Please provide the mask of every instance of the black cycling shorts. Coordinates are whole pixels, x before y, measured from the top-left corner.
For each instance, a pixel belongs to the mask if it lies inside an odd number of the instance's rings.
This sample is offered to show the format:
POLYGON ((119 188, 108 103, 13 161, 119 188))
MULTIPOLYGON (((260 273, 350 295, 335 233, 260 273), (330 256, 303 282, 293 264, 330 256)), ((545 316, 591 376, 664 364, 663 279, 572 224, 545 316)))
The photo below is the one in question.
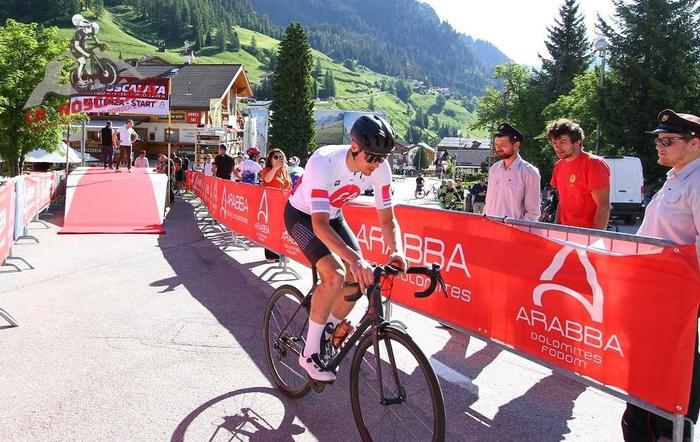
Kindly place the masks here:
MULTIPOLYGON (((316 235, 313 230, 311 216, 295 208, 287 201, 284 213, 285 223, 287 231, 297 243, 304 254, 313 266, 322 258, 332 254, 328 248, 316 235)), ((360 247, 355 236, 340 213, 338 217, 331 219, 329 223, 331 227, 349 247, 360 253, 360 247)))

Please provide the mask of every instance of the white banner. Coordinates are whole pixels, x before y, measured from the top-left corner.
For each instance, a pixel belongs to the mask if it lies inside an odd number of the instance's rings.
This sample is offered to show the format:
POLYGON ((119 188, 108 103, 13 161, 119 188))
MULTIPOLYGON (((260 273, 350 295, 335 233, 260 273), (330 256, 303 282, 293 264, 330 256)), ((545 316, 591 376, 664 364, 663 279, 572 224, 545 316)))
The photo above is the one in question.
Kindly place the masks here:
POLYGON ((169 99, 136 98, 111 96, 77 96, 70 99, 70 109, 71 113, 117 113, 147 115, 162 115, 168 113, 169 103, 169 99))

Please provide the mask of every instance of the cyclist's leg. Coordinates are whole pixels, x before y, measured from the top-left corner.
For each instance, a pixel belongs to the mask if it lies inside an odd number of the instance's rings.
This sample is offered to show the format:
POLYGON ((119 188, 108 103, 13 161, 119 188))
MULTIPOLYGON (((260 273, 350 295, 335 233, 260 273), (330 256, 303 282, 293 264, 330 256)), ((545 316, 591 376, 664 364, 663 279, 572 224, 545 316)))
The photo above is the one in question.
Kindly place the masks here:
POLYGON ((320 282, 315 289, 312 299, 306 345, 299 359, 299 363, 307 372, 311 378, 320 381, 331 381, 335 379, 335 375, 331 372, 325 371, 320 355, 321 338, 325 330, 335 299, 341 292, 345 277, 345 267, 340 258, 332 254, 325 244, 314 234, 310 215, 299 211, 288 203, 285 209, 285 224, 288 232, 295 240, 306 257, 317 270, 320 277, 320 282))
MULTIPOLYGON (((329 318, 329 322, 333 322, 334 327, 349 314, 355 304, 354 302, 349 302, 345 300, 345 296, 349 295, 357 291, 357 287, 344 287, 337 293, 341 294, 335 298, 332 310, 332 318, 329 318)), ((360 247, 356 237, 345 221, 343 217, 341 217, 331 221, 331 226, 345 243, 351 248, 360 253, 360 247)), ((352 275, 348 268, 347 263, 343 263, 345 268, 345 277, 344 282, 354 282, 352 275)))

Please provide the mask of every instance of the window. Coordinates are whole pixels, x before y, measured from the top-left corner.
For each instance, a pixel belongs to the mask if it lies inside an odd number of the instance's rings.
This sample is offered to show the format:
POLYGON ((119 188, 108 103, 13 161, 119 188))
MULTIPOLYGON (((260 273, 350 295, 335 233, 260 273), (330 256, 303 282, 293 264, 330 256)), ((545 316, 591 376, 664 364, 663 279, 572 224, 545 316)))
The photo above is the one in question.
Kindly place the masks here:
POLYGON ((140 128, 134 127, 135 132, 138 134, 139 140, 147 140, 148 138, 148 129, 146 128, 140 128))
POLYGON ((164 141, 166 142, 170 141, 171 142, 179 142, 179 129, 175 129, 171 128, 172 129, 165 128, 164 131, 164 141))
POLYGON ((100 131, 98 131, 88 130, 86 134, 86 138, 88 142, 95 142, 100 141, 100 131))
POLYGON ((154 142, 155 140, 155 132, 149 132, 148 141, 150 142, 154 142))

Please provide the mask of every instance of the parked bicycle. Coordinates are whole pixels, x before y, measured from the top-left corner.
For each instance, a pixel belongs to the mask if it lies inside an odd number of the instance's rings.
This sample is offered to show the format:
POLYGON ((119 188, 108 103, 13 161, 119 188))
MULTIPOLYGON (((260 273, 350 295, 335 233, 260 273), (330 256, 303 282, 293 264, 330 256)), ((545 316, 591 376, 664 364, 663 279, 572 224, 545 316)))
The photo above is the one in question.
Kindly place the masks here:
MULTIPOLYGON (((350 396, 355 423, 363 440, 395 440, 444 441, 446 424, 443 395, 437 378, 428 360, 400 323, 385 320, 383 316, 382 291, 390 298, 393 279, 401 271, 390 266, 377 266, 374 270, 374 281, 366 290, 368 301, 367 310, 357 327, 342 343, 323 340, 321 347, 321 356, 327 369, 335 371, 354 346, 358 344, 350 366, 350 396)), ((317 272, 313 268, 313 287, 305 297, 295 286, 284 285, 275 290, 267 306, 264 319, 264 332, 266 357, 273 381, 281 392, 292 398, 302 398, 312 389, 320 394, 328 384, 311 380, 297 362, 304 347, 312 296, 318 280, 317 272)), ((424 267, 411 267, 405 273, 426 275, 431 282, 428 288, 414 294, 420 298, 430 296, 439 285, 446 296, 446 288, 440 272, 440 266, 433 264, 432 268, 424 267)), ((346 301, 353 302, 364 296, 359 292, 345 297, 346 301)))

